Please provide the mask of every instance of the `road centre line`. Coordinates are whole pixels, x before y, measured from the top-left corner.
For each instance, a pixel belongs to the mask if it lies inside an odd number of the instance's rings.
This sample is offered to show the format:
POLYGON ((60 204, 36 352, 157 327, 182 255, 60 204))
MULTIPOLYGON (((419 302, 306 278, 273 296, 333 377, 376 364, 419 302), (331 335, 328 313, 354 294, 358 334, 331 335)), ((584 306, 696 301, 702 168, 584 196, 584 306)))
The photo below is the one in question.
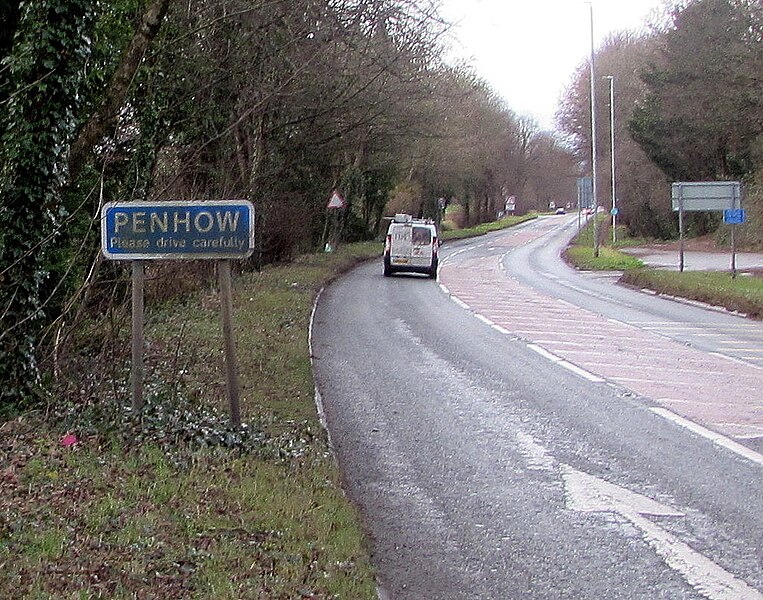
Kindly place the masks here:
POLYGON ((551 353, 547 351, 541 347, 531 343, 532 344, 527 344, 527 347, 552 362, 557 363, 561 361, 562 359, 551 353))
POLYGON ((604 383, 606 380, 575 365, 565 360, 561 360, 558 364, 563 367, 572 372, 579 375, 589 381, 595 383, 604 383))
POLYGON ((452 301, 462 308, 467 310, 471 309, 470 308, 467 304, 457 297, 455 296, 451 296, 452 301))
POLYGON ((558 365, 584 378, 589 381, 596 383, 603 383, 605 380, 592 373, 589 372, 557 356, 534 343, 529 343, 527 347, 553 363, 558 365))
POLYGON ((476 318, 487 325, 492 327, 495 323, 483 315, 481 314, 475 313, 476 318))
POLYGON ((742 457, 763 467, 763 456, 757 452, 721 434, 712 431, 696 423, 678 415, 667 409, 652 406, 651 411, 679 426, 686 428, 694 433, 711 441, 718 445, 735 453, 742 457))

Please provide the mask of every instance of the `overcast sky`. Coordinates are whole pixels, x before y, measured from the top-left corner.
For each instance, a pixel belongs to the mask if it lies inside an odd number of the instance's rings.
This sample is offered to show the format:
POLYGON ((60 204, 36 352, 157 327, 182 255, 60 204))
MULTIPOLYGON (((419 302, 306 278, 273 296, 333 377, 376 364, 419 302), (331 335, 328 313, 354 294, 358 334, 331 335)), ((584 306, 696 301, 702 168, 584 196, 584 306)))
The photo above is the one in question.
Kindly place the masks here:
MULTIPOLYGON (((470 60, 477 73, 489 82, 515 112, 534 117, 543 128, 551 129, 559 99, 577 67, 590 56, 590 9, 588 3, 578 0, 443 0, 443 16, 457 24, 451 37, 452 56, 470 60)), ((593 0, 594 39, 597 47, 609 33, 625 29, 636 30, 643 28, 649 16, 664 5, 664 0, 593 0)))

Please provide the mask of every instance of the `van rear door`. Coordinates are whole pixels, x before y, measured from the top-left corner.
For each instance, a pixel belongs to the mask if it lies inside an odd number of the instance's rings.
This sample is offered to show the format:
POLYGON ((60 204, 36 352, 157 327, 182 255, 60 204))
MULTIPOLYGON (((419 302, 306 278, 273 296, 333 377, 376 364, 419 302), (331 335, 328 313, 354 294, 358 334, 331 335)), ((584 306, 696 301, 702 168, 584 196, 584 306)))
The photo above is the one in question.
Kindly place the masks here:
POLYGON ((431 264, 433 249, 433 239, 431 226, 421 226, 413 225, 412 230, 411 242, 412 248, 411 254, 412 260, 414 266, 427 267, 431 264))
POLYGON ((413 227, 407 224, 393 224, 391 229, 390 250, 390 261, 392 265, 409 265, 413 256, 412 233, 413 227))

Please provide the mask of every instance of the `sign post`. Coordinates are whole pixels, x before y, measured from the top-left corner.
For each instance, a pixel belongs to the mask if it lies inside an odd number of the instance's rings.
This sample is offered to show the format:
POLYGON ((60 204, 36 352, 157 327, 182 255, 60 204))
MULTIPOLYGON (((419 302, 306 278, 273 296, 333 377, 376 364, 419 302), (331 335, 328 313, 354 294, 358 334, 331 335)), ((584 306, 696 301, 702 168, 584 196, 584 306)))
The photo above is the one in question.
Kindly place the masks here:
MULTIPOLYGON (((680 272, 684 271, 684 211, 724 211, 741 209, 741 183, 734 181, 721 181, 717 182, 676 182, 672 184, 672 203, 673 211, 679 211, 679 230, 680 272)), ((732 249, 732 277, 735 277, 735 249, 732 249)), ((732 247, 734 244, 734 232, 732 227, 732 247)))
POLYGON ((131 395, 133 412, 138 413, 143 409, 143 391, 144 369, 143 353, 144 341, 144 286, 145 274, 143 261, 135 260, 131 262, 132 278, 132 351, 131 374, 131 395))
POLYGON ((582 177, 577 179, 578 220, 578 232, 581 228, 581 217, 582 209, 587 209, 593 207, 593 185, 591 177, 582 177))
POLYGON ((324 239, 328 230, 328 239, 325 243, 325 252, 333 252, 338 246, 341 232, 339 211, 343 210, 347 207, 347 203, 344 197, 335 189, 327 203, 326 208, 328 212, 326 222, 324 229, 324 239))
POLYGON ((233 309, 232 304, 232 293, 231 266, 229 260, 223 260, 218 262, 218 275, 221 294, 221 307, 223 327, 226 375, 226 387, 228 394, 231 424, 237 429, 241 423, 239 396, 240 390, 238 378, 237 363, 233 331, 232 318, 233 309))
POLYGON ((736 251, 735 232, 737 224, 743 224, 746 220, 746 214, 744 209, 724 209, 723 219, 725 224, 731 224, 731 242, 732 254, 731 261, 732 279, 736 277, 736 251))
POLYGON ((101 217, 101 232, 102 252, 107 259, 131 261, 132 271, 132 357, 131 380, 132 405, 135 412, 143 408, 144 284, 144 261, 162 259, 217 259, 221 298, 227 386, 231 423, 234 427, 240 426, 239 390, 232 322, 232 292, 230 260, 248 258, 254 251, 254 207, 249 201, 232 200, 228 201, 189 202, 182 201, 150 203, 146 202, 108 203, 103 207, 101 217))

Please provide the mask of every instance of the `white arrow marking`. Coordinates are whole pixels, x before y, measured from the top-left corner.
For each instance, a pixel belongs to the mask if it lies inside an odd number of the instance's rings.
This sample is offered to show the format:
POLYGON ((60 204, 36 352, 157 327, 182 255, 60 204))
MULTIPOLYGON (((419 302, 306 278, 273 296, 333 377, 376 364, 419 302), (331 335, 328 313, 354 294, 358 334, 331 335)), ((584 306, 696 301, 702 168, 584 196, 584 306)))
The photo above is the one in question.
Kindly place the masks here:
POLYGON ((685 516, 680 512, 646 497, 565 465, 560 466, 566 490, 568 508, 581 512, 607 512, 619 514, 641 530, 646 541, 665 561, 669 567, 680 573, 695 590, 710 600, 763 600, 763 595, 743 581, 731 574, 666 531, 649 521, 645 516, 685 516))

